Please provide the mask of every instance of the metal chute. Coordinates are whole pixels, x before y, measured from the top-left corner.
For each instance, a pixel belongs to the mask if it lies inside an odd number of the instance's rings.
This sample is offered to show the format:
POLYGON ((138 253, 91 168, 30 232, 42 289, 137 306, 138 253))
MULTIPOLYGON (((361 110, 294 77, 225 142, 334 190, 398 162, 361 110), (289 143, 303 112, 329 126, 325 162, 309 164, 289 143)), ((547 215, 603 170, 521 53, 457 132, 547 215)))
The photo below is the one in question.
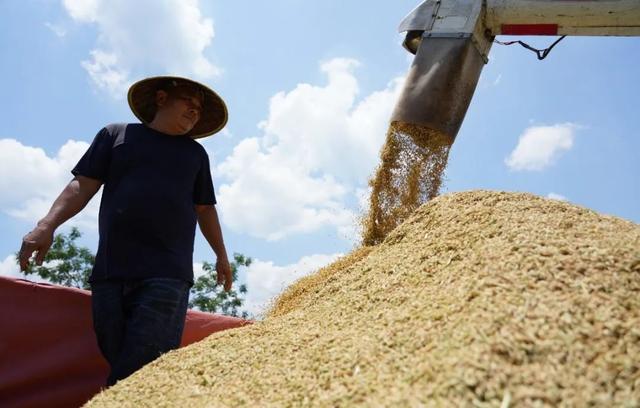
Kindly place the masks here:
POLYGON ((402 45, 415 56, 406 80, 405 85, 391 118, 391 122, 403 122, 433 129, 445 135, 453 143, 467 111, 495 36, 503 34, 516 35, 564 35, 633 36, 640 35, 640 0, 634 0, 462 0, 427 0, 414 9, 400 24, 399 31, 407 33, 402 45))
POLYGON ((407 77, 403 91, 390 120, 418 125, 433 129, 446 136, 453 143, 464 118, 475 89, 491 43, 477 27, 482 9, 481 3, 473 0, 452 2, 445 4, 439 1, 431 0, 424 2, 410 13, 400 25, 399 30, 407 32, 403 46, 415 56, 407 77))
POLYGON ((409 71, 403 91, 397 103, 391 120, 421 125, 438 131, 447 136, 453 143, 464 118, 477 84, 484 61, 469 38, 429 38, 421 42, 417 50, 416 56, 409 71))

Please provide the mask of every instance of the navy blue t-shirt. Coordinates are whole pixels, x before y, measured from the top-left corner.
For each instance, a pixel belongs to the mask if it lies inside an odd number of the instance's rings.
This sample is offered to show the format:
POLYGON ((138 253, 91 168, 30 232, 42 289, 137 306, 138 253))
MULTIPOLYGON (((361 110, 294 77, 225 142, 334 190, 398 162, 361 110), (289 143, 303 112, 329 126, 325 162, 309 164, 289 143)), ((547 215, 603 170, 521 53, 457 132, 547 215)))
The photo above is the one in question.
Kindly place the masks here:
POLYGON ((190 137, 166 135, 141 124, 111 124, 99 131, 90 147, 72 171, 73 175, 80 175, 103 181, 104 187, 99 216, 99 245, 90 281, 160 277, 183 279, 193 283, 193 248, 197 219, 194 204, 211 205, 216 203, 211 175, 208 155, 201 145, 190 137))

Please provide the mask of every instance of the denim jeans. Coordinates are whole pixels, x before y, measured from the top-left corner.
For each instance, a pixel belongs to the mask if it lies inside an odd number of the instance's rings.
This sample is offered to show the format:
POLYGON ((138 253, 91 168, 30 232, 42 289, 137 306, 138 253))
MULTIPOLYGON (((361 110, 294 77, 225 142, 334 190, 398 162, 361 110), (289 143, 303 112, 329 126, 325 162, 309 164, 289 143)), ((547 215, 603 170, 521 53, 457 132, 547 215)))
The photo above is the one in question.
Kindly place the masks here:
POLYGON ((95 282, 91 284, 93 324, 99 347, 111 369, 106 385, 110 386, 127 377, 162 354, 179 347, 184 327, 189 297, 190 283, 182 280, 167 278, 149 278, 140 280, 122 281, 111 281, 95 282))

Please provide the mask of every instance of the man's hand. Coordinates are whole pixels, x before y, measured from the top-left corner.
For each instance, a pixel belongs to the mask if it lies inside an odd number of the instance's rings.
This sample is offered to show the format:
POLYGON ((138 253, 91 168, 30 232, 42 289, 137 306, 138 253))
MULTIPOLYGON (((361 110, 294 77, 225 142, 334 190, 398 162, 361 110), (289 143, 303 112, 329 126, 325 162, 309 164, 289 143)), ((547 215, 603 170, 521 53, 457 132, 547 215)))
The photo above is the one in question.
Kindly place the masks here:
POLYGON ((24 237, 18 257, 21 271, 26 271, 29 261, 34 252, 37 251, 36 260, 36 265, 42 265, 45 257, 53 242, 53 235, 56 228, 83 209, 89 201, 99 189, 103 181, 82 176, 75 176, 54 202, 48 214, 38 223, 36 228, 24 237))
POLYGON ((232 284, 232 271, 229 263, 227 258, 218 258, 216 262, 217 282, 218 285, 224 284, 224 290, 228 292, 231 290, 232 284))
POLYGON ((233 278, 231 268, 228 260, 221 229, 216 209, 214 205, 195 205, 195 209, 198 219, 198 223, 205 238, 206 238, 217 257, 216 265, 217 279, 217 284, 224 284, 224 290, 228 292, 231 290, 233 278))
POLYGON ((40 225, 31 232, 24 236, 19 253, 19 262, 21 271, 26 271, 28 266, 29 260, 35 251, 37 251, 35 262, 37 266, 42 264, 47 253, 53 242, 53 238, 54 230, 44 225, 40 225))

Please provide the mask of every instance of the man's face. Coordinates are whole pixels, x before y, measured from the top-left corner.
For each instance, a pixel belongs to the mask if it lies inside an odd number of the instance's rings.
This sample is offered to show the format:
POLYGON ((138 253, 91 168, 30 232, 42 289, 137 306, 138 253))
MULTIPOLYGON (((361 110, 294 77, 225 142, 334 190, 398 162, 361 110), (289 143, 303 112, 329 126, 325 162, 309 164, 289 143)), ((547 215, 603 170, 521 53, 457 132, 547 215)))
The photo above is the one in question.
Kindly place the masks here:
POLYGON ((202 109, 202 101, 201 97, 197 91, 187 88, 180 88, 172 90, 170 94, 165 91, 158 91, 157 100, 158 108, 156 116, 161 116, 160 119, 165 123, 169 124, 171 128, 175 129, 177 134, 185 134, 192 130, 200 118, 202 109))

